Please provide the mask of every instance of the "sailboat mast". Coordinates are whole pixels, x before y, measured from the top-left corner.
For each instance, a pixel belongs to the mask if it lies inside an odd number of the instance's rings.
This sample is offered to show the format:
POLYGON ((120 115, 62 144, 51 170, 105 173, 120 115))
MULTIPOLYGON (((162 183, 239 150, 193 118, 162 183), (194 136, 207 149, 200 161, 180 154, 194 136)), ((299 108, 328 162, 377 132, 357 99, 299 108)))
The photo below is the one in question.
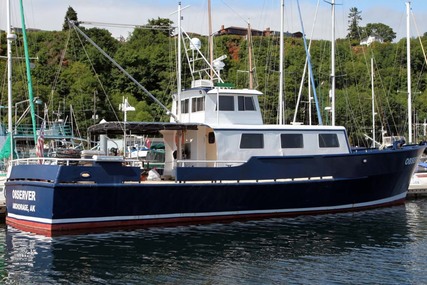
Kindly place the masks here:
POLYGON ((249 89, 253 89, 253 75, 252 56, 252 34, 250 22, 248 20, 248 28, 247 32, 248 38, 248 49, 249 67, 249 89))
MULTIPOLYGON (((213 65, 213 56, 214 58, 213 51, 213 36, 212 25, 211 6, 211 0, 208 0, 208 9, 209 35, 209 49, 210 63, 209 61, 211 68, 213 65)), ((210 68, 210 77, 212 80, 213 76, 213 70, 214 69, 210 68)))
POLYGON ((178 27, 177 42, 178 40, 177 47, 178 51, 177 52, 177 99, 177 107, 176 114, 178 118, 179 122, 181 119, 181 96, 182 84, 181 80, 182 72, 181 48, 181 44, 182 38, 181 40, 182 35, 181 20, 182 20, 181 15, 181 2, 179 2, 178 7, 178 13, 177 11, 178 17, 178 27))
POLYGON ((407 3, 406 1, 407 23, 407 85, 408 91, 407 89, 408 97, 408 142, 412 144, 412 104, 411 83, 411 69, 410 42, 410 1, 408 1, 407 3))
POLYGON ((26 70, 28 86, 30 111, 31 115, 33 132, 34 139, 34 143, 37 144, 36 120, 35 115, 34 101, 32 85, 31 68, 30 66, 28 44, 27 38, 25 21, 24 14, 23 2, 24 1, 20 0, 20 4, 21 20, 23 37, 24 47, 25 58, 26 70))
POLYGON ((371 79, 372 97, 372 136, 373 140, 372 145, 373 149, 375 146, 376 137, 375 134, 375 101, 374 82, 374 60, 371 56, 371 79))
POLYGON ((8 131, 10 139, 10 159, 13 159, 13 135, 12 112, 12 41, 16 40, 16 35, 12 34, 11 25, 11 15, 10 0, 8 0, 7 3, 7 58, 8 70, 7 74, 8 88, 8 131))
POLYGON ((335 127, 335 0, 331 0, 332 12, 332 32, 331 51, 331 125, 335 127))
POLYGON ((280 20, 281 18, 280 25, 280 48, 279 77, 279 123, 280 125, 284 123, 283 114, 284 105, 283 100, 283 93, 284 85, 283 81, 284 75, 283 69, 284 53, 284 0, 281 0, 281 15, 280 20))

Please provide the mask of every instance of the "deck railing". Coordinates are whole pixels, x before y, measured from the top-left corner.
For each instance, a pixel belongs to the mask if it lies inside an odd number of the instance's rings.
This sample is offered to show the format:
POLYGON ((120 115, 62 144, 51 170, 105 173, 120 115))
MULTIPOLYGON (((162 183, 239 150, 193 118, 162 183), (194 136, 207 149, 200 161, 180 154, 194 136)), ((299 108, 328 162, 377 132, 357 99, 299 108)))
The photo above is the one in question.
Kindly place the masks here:
MULTIPOLYGON (((95 162, 120 162, 130 166, 137 166, 143 168, 146 166, 154 165, 154 166, 158 167, 158 162, 149 161, 134 159, 124 158, 121 156, 95 156, 92 158, 60 158, 46 157, 40 158, 36 157, 17 159, 11 160, 11 166, 20 165, 40 164, 47 165, 85 165, 91 164, 95 162)), ((219 160, 176 160, 176 166, 179 167, 228 167, 237 166, 247 162, 245 161, 219 160)))
MULTIPOLYGON (((44 137, 47 138, 72 138, 73 136, 72 128, 70 124, 55 124, 51 125, 46 125, 45 129, 44 130, 44 137)), ((20 138, 33 137, 33 129, 32 125, 28 124, 22 124, 15 127, 15 132, 14 137, 16 138, 20 138)), ((39 132, 40 127, 38 127, 37 130, 39 132)))

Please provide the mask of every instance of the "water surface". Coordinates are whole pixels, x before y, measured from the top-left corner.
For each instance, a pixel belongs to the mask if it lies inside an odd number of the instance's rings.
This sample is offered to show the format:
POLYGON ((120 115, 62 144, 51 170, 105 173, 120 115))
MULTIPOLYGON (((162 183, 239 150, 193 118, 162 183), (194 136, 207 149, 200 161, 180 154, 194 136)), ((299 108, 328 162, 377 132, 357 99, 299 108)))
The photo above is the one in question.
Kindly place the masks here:
POLYGON ((0 281, 4 284, 427 284, 427 200, 410 200, 403 206, 353 213, 313 216, 218 224, 154 228, 106 233, 48 238, 30 234, 4 226, 0 228, 0 281))

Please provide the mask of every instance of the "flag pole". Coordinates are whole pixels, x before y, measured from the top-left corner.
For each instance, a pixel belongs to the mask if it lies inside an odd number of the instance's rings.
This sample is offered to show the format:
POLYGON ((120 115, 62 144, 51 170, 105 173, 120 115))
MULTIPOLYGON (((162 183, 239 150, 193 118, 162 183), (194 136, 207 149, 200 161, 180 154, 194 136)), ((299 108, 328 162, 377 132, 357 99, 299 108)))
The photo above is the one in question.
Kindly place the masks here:
POLYGON ((123 156, 126 157, 126 147, 127 149, 126 142, 126 123, 127 119, 126 104, 127 99, 128 98, 124 99, 124 95, 123 98, 122 109, 124 113, 124 132, 123 145, 124 143, 123 150, 123 156))

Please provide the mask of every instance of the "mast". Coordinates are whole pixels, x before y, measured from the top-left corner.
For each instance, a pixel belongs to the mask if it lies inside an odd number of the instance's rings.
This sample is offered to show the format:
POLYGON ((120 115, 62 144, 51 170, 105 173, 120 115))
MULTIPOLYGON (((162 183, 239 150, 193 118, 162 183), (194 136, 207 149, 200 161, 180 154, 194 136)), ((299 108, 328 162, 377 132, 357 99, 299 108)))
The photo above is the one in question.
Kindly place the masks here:
POLYGON ((8 88, 8 130, 10 142, 10 159, 13 160, 13 140, 12 107, 12 41, 16 40, 16 35, 12 33, 11 26, 11 15, 10 0, 8 0, 7 3, 7 58, 8 70, 7 74, 8 88))
MULTIPOLYGON (((209 64, 210 62, 210 66, 213 66, 213 56, 214 58, 213 51, 213 38, 212 34, 213 34, 212 30, 212 26, 211 7, 211 0, 208 0, 208 13, 209 31, 209 53, 210 59, 209 64)), ((213 76, 213 71, 211 67, 210 69, 210 77, 212 80, 213 76)))
POLYGON ((331 51, 331 125, 335 127, 335 0, 331 0, 332 12, 332 32, 331 51))
POLYGON ((283 72, 284 50, 284 0, 281 0, 281 15, 280 20, 281 18, 280 25, 280 53, 279 74, 279 125, 281 125, 284 123, 283 114, 284 105, 283 100, 283 91, 284 79, 283 81, 284 76, 283 72))
POLYGON ((37 143, 36 121, 35 116, 34 100, 32 86, 31 70, 29 58, 28 43, 27 38, 25 21, 24 14, 23 2, 24 1, 20 0, 21 23, 22 27, 22 28, 24 47, 25 58, 26 70, 27 80, 28 84, 29 98, 30 111, 31 115, 34 141, 36 145, 37 143))
POLYGON ((312 109, 311 105, 312 101, 311 90, 311 82, 310 77, 311 79, 311 73, 309 69, 308 71, 308 96, 309 118, 309 125, 312 125, 312 109))
POLYGON ((408 108, 408 142, 412 144, 412 104, 411 83, 411 69, 410 42, 410 1, 406 1, 407 22, 407 78, 408 108))
POLYGON ((249 89, 253 89, 253 75, 252 56, 252 35, 250 22, 248 20, 248 28, 247 32, 248 38, 248 49, 249 67, 249 89))
POLYGON ((372 97, 372 136, 373 140, 372 145, 373 148, 375 148, 375 143, 376 139, 375 134, 375 101, 374 82, 374 61, 372 57, 371 58, 371 79, 372 97))
POLYGON ((179 122, 181 119, 181 93, 182 87, 181 78, 182 74, 181 49, 181 40, 182 35, 181 26, 181 1, 180 3, 179 1, 177 15, 178 13, 178 30, 177 41, 178 39, 177 47, 178 51, 177 52, 177 82, 177 107, 176 114, 178 118, 179 122))
MULTIPOLYGON (((321 115, 318 101, 316 92, 314 79, 312 69, 311 62, 311 58, 309 50, 309 48, 307 45, 305 34, 304 27, 302 20, 301 11, 299 3, 299 1, 297 0, 298 11, 301 24, 302 33, 303 35, 303 41, 306 54, 306 61, 308 69, 308 73, 310 78, 311 84, 313 88, 313 93, 317 111, 318 119, 318 123, 319 125, 323 125, 322 119, 321 115)), ((310 102, 311 98, 309 101, 310 102)))

